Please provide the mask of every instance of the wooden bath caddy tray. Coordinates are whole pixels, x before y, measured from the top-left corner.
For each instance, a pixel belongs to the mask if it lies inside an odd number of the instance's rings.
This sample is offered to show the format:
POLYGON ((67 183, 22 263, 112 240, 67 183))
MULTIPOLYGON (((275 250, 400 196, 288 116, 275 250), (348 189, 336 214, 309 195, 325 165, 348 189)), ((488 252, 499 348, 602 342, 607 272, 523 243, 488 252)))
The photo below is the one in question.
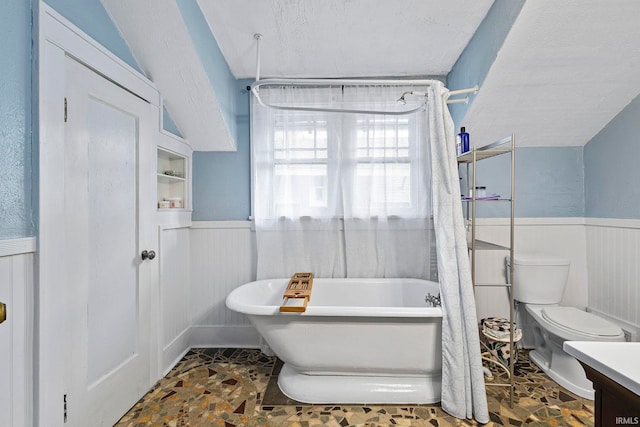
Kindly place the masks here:
POLYGON ((309 272, 298 272, 292 276, 283 295, 284 300, 280 308, 280 312, 302 312, 306 311, 307 304, 310 299, 313 281, 313 274, 309 272))

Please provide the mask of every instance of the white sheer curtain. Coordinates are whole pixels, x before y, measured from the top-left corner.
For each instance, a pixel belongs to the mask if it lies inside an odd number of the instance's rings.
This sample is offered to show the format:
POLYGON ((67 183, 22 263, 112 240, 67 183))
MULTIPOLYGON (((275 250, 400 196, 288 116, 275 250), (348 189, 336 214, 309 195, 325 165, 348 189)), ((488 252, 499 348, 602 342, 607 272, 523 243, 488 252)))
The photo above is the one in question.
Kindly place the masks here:
POLYGON ((261 89, 262 98, 271 104, 332 108, 397 109, 395 101, 405 91, 415 90, 428 93, 428 108, 409 115, 371 115, 348 113, 325 113, 269 109, 254 101, 252 108, 253 184, 258 263, 257 279, 289 276, 297 271, 312 271, 318 277, 414 277, 440 281, 443 309, 442 348, 443 352, 442 405, 444 410, 459 418, 475 418, 484 424, 489 421, 482 369, 474 298, 467 252, 455 152, 453 124, 442 95, 446 90, 441 83, 428 88, 370 87, 295 88, 291 87, 261 89))
MULTIPOLYGON (((423 110, 409 115, 396 115, 284 111, 263 107, 255 101, 252 107, 252 132, 254 160, 254 210, 258 247, 258 278, 288 277, 296 271, 312 271, 318 277, 411 277, 433 279, 437 277, 432 220, 430 182, 430 160, 427 135, 427 117, 423 110)), ((328 88, 304 88, 288 87, 261 89, 261 97, 270 104, 313 107, 382 110, 407 109, 395 102, 405 90, 426 91, 426 87, 414 88, 376 86, 338 87, 328 88)), ((421 103, 424 98, 415 98, 408 102, 421 103)))
MULTIPOLYGON (((299 111, 282 111, 261 106, 255 99, 252 108, 252 126, 254 214, 256 228, 258 261, 257 278, 289 277, 297 271, 311 271, 318 277, 344 277, 346 273, 344 243, 341 219, 338 213, 342 208, 342 194, 340 184, 340 171, 334 163, 342 143, 341 127, 336 114, 299 111)), ((261 89, 261 97, 271 103, 316 106, 331 105, 333 99, 340 96, 340 88, 311 88, 299 89, 286 87, 281 89, 261 89)))

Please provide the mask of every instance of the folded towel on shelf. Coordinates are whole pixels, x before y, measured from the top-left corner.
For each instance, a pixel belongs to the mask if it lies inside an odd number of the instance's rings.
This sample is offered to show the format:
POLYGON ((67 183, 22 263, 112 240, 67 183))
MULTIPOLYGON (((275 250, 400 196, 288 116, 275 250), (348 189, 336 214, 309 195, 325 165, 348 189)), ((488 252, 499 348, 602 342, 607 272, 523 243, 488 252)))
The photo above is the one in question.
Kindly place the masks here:
MULTIPOLYGON (((509 320, 499 317, 490 317, 481 320, 482 330, 483 334, 489 338, 500 341, 508 341, 510 338, 510 333, 511 325, 509 320)), ((522 336, 521 330, 514 324, 514 343, 520 340, 522 336)))
MULTIPOLYGON (((502 342, 508 342, 510 339, 509 332, 503 333, 496 332, 489 329, 483 330, 483 334, 489 339, 502 342)), ((518 342, 522 337, 522 332, 519 328, 514 331, 514 339, 513 337, 514 342, 518 342)))

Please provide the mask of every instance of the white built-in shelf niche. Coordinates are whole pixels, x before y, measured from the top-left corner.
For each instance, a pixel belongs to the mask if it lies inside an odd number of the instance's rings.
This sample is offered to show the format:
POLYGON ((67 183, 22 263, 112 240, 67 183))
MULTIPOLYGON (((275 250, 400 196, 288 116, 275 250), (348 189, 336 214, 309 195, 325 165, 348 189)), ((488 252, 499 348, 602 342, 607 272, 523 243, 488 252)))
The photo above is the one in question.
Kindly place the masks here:
POLYGON ((187 158, 174 152, 166 150, 162 148, 157 148, 157 207, 159 211, 170 210, 182 210, 187 209, 189 205, 188 194, 188 177, 187 158))

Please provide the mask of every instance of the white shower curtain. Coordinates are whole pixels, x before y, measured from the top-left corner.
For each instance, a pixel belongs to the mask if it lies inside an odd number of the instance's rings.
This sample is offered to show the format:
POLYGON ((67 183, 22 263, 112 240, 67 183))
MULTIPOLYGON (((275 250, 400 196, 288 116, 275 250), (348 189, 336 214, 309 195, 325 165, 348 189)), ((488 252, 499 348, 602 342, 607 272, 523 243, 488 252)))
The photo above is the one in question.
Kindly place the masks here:
MULTIPOLYGON (((311 271, 318 277, 407 277, 436 279, 435 244, 431 207, 429 150, 426 142, 427 118, 424 111, 408 115, 398 115, 283 111, 265 107, 254 101, 252 108, 252 137, 254 172, 254 210, 258 251, 257 278, 288 277, 296 271, 311 271)), ((426 91, 426 87, 406 88, 378 86, 317 88, 285 87, 261 89, 261 98, 270 104, 312 107, 361 109, 386 111, 408 108, 395 102, 405 89, 426 91)), ((423 98, 414 98, 409 108, 423 102, 423 98)))
POLYGON ((441 405, 445 411, 459 418, 473 418, 482 423, 489 422, 488 409, 481 357, 475 304, 463 217, 455 148, 454 126, 445 101, 442 96, 444 89, 441 85, 432 85, 428 92, 430 103, 428 111, 432 159, 433 206, 438 260, 438 270, 443 313, 442 338, 443 364, 441 405))
MULTIPOLYGON (((442 95, 446 90, 440 82, 427 87, 369 86, 361 87, 301 88, 289 87, 261 89, 261 97, 269 103, 324 108, 401 109, 395 101, 405 91, 428 92, 428 108, 409 115, 376 115, 274 110, 253 101, 252 112, 253 188, 258 260, 257 278, 288 277, 296 271, 312 271, 318 277, 413 277, 440 281, 443 310, 442 348, 443 352, 442 405, 444 410, 459 418, 474 418, 483 423, 489 421, 465 234, 455 153, 453 124, 442 95)), ((423 98, 409 98, 408 102, 422 102, 423 98)))

